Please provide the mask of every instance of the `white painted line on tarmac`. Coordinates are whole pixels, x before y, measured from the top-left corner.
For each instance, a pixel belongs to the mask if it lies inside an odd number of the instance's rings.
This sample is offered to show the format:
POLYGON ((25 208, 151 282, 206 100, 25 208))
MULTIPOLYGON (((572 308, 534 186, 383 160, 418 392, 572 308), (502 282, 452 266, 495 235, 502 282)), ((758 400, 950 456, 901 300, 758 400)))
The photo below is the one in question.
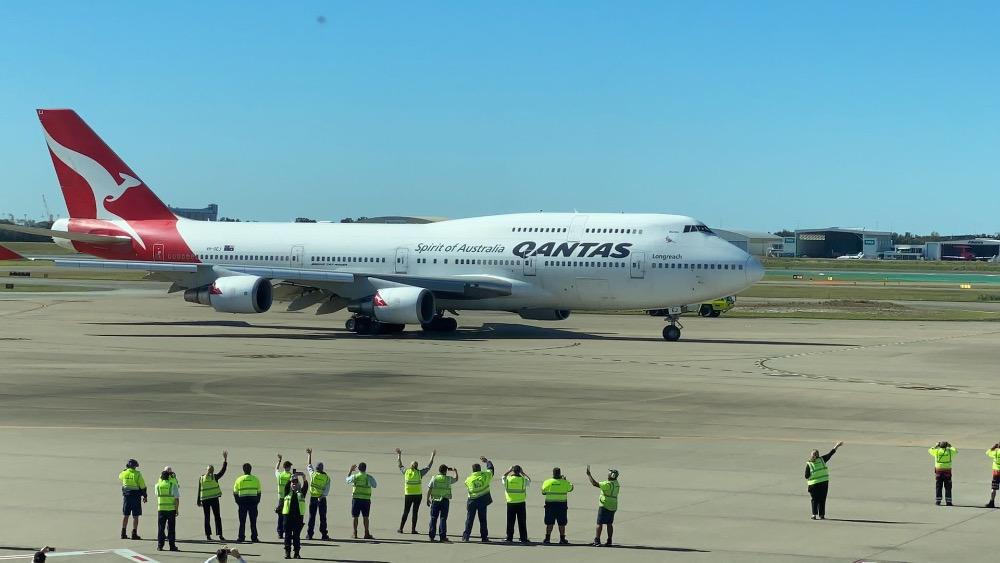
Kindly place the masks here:
MULTIPOLYGON (((160 563, 156 560, 128 549, 115 549, 113 550, 92 550, 64 552, 55 551, 47 553, 47 558, 74 556, 84 556, 98 554, 106 554, 111 553, 136 562, 143 563, 160 563)), ((9 555, 0 556, 0 560, 32 559, 34 554, 9 555)))

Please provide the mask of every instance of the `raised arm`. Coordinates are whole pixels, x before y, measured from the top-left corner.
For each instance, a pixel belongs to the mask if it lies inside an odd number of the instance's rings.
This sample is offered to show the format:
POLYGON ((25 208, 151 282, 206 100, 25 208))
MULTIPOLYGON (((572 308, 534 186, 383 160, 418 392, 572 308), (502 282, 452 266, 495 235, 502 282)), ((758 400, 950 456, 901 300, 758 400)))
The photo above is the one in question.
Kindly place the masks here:
POLYGON ((432 468, 436 455, 436 449, 434 449, 431 454, 430 459, 427 465, 428 469, 432 468))
POLYGON ((228 451, 224 450, 222 453, 223 459, 223 463, 221 469, 218 473, 214 475, 216 481, 220 480, 225 474, 228 467, 228 451))
POLYGON ((402 453, 400 448, 395 448, 395 452, 397 455, 397 461, 398 467, 401 471, 403 468, 403 464, 401 458, 401 453, 402 453))
POLYGON ((277 454, 277 461, 275 467, 275 471, 278 472, 281 470, 281 466, 283 459, 283 457, 281 453, 277 454))
POLYGON ((586 474, 591 484, 595 487, 600 488, 600 484, 595 480, 591 473, 591 470, 589 465, 587 465, 586 472, 586 474))
POLYGON ((307 463, 308 467, 313 465, 312 455, 312 451, 311 447, 306 449, 307 457, 307 463))
POLYGON ((453 467, 449 467, 448 470, 452 471, 454 473, 454 477, 457 483, 458 480, 459 482, 459 474, 457 468, 453 467))

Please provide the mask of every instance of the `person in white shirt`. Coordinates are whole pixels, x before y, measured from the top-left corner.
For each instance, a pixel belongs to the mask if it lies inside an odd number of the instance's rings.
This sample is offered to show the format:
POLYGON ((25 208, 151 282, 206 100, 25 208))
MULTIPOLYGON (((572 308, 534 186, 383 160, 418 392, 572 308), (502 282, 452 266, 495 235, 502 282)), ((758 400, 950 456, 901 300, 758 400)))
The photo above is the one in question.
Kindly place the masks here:
POLYGON ((307 469, 310 485, 309 495, 310 495, 308 512, 307 539, 313 540, 317 511, 319 515, 319 529, 322 540, 329 540, 327 520, 327 501, 332 480, 325 471, 324 463, 320 462, 313 466, 312 449, 307 447, 306 451, 308 456, 307 469))
POLYGON ((226 546, 218 550, 215 555, 205 561, 205 563, 246 563, 246 560, 242 556, 237 549, 226 546))

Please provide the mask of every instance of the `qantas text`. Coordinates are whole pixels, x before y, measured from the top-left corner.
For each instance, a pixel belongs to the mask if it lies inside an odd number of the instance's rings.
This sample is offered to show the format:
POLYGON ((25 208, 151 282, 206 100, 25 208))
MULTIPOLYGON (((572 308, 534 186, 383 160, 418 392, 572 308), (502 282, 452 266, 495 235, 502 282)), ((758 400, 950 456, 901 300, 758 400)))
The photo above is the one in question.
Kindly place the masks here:
POLYGON ((629 256, 632 243, 616 243, 580 242, 566 243, 546 242, 541 244, 531 241, 526 241, 518 244, 512 249, 514 255, 524 258, 528 256, 565 257, 570 257, 574 256, 582 258, 587 257, 622 258, 629 256))

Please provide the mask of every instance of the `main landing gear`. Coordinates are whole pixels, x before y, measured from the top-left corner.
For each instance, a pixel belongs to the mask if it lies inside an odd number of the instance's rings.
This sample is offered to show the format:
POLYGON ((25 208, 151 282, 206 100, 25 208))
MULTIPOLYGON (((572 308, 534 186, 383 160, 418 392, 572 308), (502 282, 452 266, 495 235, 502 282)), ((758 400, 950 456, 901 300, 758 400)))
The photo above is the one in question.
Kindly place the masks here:
POLYGON ((421 327, 426 332, 452 332, 456 330, 458 326, 457 321, 453 318, 440 315, 436 315, 430 323, 422 324, 421 327))
POLYGON ((349 331, 365 335, 394 334, 401 333, 405 329, 405 325, 384 323, 370 317, 359 315, 354 315, 345 322, 345 328, 349 331))
POLYGON ((667 314, 665 318, 669 324, 663 328, 662 335, 665 340, 671 342, 677 341, 680 339, 682 326, 679 321, 679 315, 667 314))

